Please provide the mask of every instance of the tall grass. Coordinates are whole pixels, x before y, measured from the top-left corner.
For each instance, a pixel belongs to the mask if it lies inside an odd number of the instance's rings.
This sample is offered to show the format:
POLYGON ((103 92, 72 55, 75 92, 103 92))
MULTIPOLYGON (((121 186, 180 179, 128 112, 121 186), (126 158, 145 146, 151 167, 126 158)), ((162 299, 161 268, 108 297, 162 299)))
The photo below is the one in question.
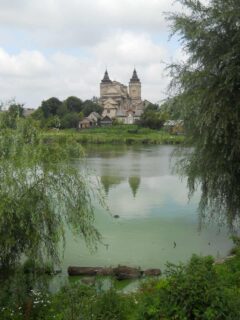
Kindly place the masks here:
POLYGON ((42 133, 47 142, 48 139, 52 140, 65 141, 68 139, 73 139, 78 142, 82 144, 125 144, 129 145, 136 144, 179 144, 183 142, 184 136, 171 135, 167 132, 163 130, 158 131, 145 128, 140 128, 135 125, 117 125, 119 126, 103 127, 87 129, 79 131, 73 129, 69 130, 51 131, 45 131, 42 133))

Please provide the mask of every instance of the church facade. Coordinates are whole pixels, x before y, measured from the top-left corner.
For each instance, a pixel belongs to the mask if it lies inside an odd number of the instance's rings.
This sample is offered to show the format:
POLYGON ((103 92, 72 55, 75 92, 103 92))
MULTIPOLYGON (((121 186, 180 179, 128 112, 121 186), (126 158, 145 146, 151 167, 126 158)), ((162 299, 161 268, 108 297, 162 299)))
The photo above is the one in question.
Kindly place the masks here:
POLYGON ((135 122, 140 119, 140 117, 143 112, 146 105, 146 101, 142 101, 141 96, 141 83, 138 77, 136 70, 134 68, 133 74, 129 82, 129 85, 127 86, 117 81, 111 81, 108 74, 107 69, 100 84, 100 97, 99 101, 100 105, 104 108, 102 115, 103 117, 107 116, 112 119, 116 119, 123 123, 127 124, 131 124, 135 122))

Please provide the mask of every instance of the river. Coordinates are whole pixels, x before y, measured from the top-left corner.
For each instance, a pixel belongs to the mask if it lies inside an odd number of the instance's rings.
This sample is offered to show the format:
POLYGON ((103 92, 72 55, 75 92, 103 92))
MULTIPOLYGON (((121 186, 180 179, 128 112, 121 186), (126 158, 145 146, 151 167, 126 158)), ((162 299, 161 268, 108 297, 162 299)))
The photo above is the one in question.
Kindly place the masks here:
MULTIPOLYGON (((159 268, 164 269, 167 261, 174 263, 185 262, 194 253, 202 255, 212 255, 216 257, 221 257, 226 255, 233 244, 227 232, 223 227, 220 231, 216 224, 212 223, 200 231, 197 209, 200 194, 197 192, 189 203, 186 180, 181 180, 177 175, 173 174, 170 165, 170 159, 173 150, 173 146, 90 146, 86 149, 87 159, 87 165, 90 169, 93 176, 96 175, 100 180, 106 196, 107 203, 111 213, 99 207, 96 207, 96 225, 103 237, 104 245, 99 245, 97 252, 91 254, 81 238, 75 237, 68 230, 65 253, 62 267, 65 272, 69 265, 82 266, 115 266, 119 264, 133 266, 138 266, 142 268, 159 268), (113 218, 116 214, 120 218, 113 218)), ((79 169, 83 170, 83 166, 79 164, 79 169)), ((173 157, 171 163, 177 159, 173 157)))

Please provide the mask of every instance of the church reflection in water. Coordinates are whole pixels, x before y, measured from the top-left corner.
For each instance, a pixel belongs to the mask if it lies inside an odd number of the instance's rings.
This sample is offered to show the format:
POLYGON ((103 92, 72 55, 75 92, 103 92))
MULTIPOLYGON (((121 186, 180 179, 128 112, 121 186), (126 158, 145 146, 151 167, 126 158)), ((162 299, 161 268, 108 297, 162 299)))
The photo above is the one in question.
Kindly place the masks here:
POLYGON ((130 176, 128 180, 130 188, 131 188, 134 199, 135 198, 141 182, 141 180, 139 176, 130 176))
POLYGON ((101 176, 101 182, 105 191, 107 195, 109 194, 109 190, 113 188, 113 187, 118 185, 122 183, 125 179, 121 177, 116 176, 112 176, 106 175, 105 176, 101 176))
POLYGON ((140 186, 141 180, 140 176, 131 176, 128 178, 117 176, 102 175, 101 178, 101 182, 105 191, 106 195, 108 195, 110 190, 115 187, 126 181, 128 181, 129 186, 132 192, 133 197, 135 198, 138 190, 140 186))

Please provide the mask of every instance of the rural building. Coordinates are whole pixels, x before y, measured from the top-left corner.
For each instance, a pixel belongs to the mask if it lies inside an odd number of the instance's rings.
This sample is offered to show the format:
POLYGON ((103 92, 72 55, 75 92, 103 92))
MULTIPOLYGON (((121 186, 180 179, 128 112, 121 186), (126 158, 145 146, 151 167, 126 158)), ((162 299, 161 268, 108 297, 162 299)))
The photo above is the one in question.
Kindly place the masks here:
POLYGON ((94 126, 94 122, 89 119, 87 117, 85 118, 81 121, 79 123, 79 129, 85 129, 90 128, 94 126))
POLYGON ((91 120, 92 121, 97 125, 100 123, 101 117, 97 112, 91 112, 88 116, 87 118, 91 120))
POLYGON ((79 123, 79 129, 85 129, 98 126, 100 125, 101 117, 97 112, 93 112, 91 113, 81 121, 79 123))
POLYGON ((109 116, 106 116, 102 118, 100 123, 102 127, 103 126, 111 126, 113 121, 109 116))

